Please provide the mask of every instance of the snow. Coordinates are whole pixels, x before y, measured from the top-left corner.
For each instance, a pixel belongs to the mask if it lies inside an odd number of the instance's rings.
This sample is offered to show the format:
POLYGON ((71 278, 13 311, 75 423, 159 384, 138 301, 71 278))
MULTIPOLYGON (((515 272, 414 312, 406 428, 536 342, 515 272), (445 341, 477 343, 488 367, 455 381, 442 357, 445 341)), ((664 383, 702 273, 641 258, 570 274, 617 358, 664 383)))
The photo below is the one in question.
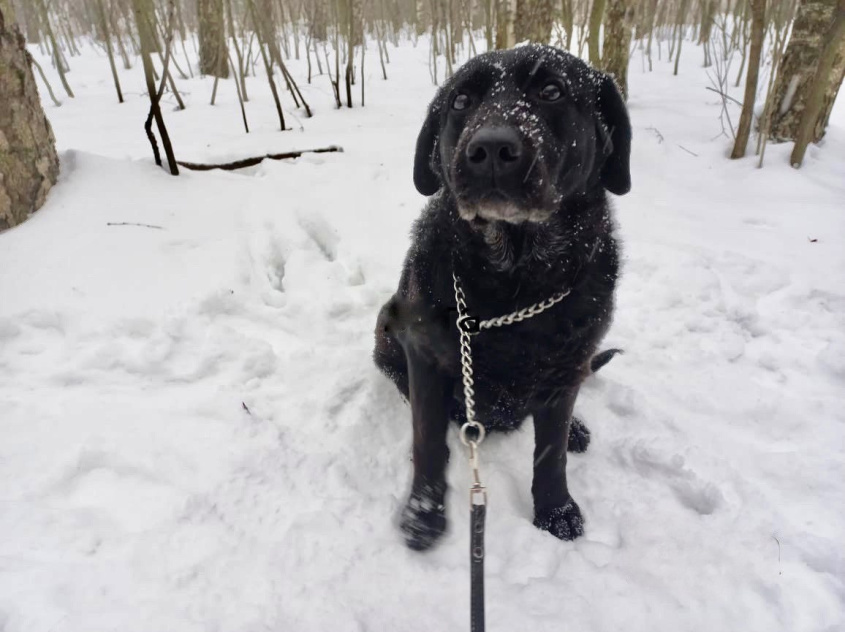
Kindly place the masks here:
MULTIPOLYGON (((62 153, 62 177, 43 208, 24 224, 0 235, 0 631, 9 632, 334 630, 340 632, 468 628, 468 471, 454 430, 447 507, 451 528, 441 545, 424 555, 406 550, 394 523, 409 490, 409 409, 369 360, 376 312, 396 285, 411 223, 425 203, 411 183, 412 152, 419 125, 432 94, 425 41, 390 49, 389 82, 381 80, 375 47, 367 53, 367 108, 335 111, 325 75, 304 86, 305 61, 290 64, 317 116, 288 111, 295 129, 282 134, 264 81, 249 79, 251 135, 244 135, 232 82, 220 83, 217 106, 210 107, 211 79, 177 80, 189 109, 165 112, 178 159, 211 161, 340 143, 346 151, 260 165, 240 172, 187 172, 175 179, 153 165, 141 125, 147 113, 140 68, 120 72, 128 103, 117 105, 104 56, 90 47, 70 62, 76 99, 45 106, 62 153)), ((531 424, 509 437, 491 437, 482 448, 482 473, 489 488, 487 585, 489 630, 832 632, 845 629, 845 387, 845 104, 839 99, 824 143, 811 149, 801 171, 788 167, 789 145, 770 145, 762 171, 755 160, 728 161, 729 141, 719 135, 720 98, 709 91, 698 48, 685 48, 677 78, 665 60, 643 74, 637 52, 632 62, 633 192, 615 202, 625 258, 615 322, 606 343, 627 350, 585 385, 576 408, 594 437, 587 454, 570 456, 569 484, 586 517, 586 536, 564 543, 531 526, 531 424)))

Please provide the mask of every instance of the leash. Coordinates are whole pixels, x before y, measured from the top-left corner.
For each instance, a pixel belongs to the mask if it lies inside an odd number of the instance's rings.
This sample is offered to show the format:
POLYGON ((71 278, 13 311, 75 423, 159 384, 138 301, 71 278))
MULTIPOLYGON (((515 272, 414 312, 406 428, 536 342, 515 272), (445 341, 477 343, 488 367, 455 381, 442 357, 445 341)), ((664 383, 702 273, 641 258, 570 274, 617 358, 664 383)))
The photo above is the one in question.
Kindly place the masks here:
POLYGON ((461 369, 467 421, 460 428, 460 440, 469 450, 469 462, 473 479, 470 489, 470 632, 485 632, 484 571, 484 540, 487 500, 486 488, 481 482, 479 470, 479 447, 486 435, 486 427, 475 418, 475 399, 471 338, 484 330, 513 324, 533 317, 551 308, 569 295, 570 289, 557 293, 550 298, 509 314, 491 319, 481 320, 469 314, 465 295, 457 276, 453 271, 454 290, 458 316, 456 322, 460 337, 461 369), (473 438, 468 432, 472 429, 477 433, 473 438))

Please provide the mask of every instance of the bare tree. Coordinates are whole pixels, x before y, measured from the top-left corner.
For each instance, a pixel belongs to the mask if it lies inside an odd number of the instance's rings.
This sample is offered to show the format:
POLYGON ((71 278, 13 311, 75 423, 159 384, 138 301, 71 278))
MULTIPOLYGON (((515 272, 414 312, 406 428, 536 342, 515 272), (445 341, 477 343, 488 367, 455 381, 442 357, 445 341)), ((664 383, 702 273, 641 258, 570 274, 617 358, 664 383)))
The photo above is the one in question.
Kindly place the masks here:
POLYGON ((43 204, 50 189, 58 177, 59 165, 53 133, 41 105, 23 36, 14 18, 14 13, 9 0, 0 0, 0 231, 19 224, 43 204))
MULTIPOLYGON (((837 18, 844 10, 842 0, 806 0, 799 5, 789 42, 780 67, 774 89, 771 126, 769 134, 771 139, 777 141, 795 140, 810 91, 811 86, 816 76, 823 49, 828 42, 826 36, 837 18)), ((845 44, 840 43, 838 52, 834 57, 830 75, 824 79, 825 88, 819 113, 813 124, 811 141, 818 142, 822 138, 835 100, 845 72, 845 44)))
MULTIPOLYGON (((809 88, 804 111, 801 117, 795 144, 789 162, 795 167, 801 166, 807 147, 813 138, 820 114, 825 107, 825 96, 829 89, 836 59, 845 44, 845 0, 840 0, 833 22, 825 33, 825 43, 820 54, 815 75, 809 88)), ((836 79, 838 85, 842 80, 841 73, 836 79)))
POLYGON ((627 77, 632 34, 633 6, 631 0, 607 0, 602 61, 601 65, 603 69, 614 77, 623 97, 627 99, 628 94, 627 77))
POLYGON ((528 41, 545 44, 549 42, 551 36, 552 26, 554 19, 554 2, 550 0, 518 0, 516 15, 514 24, 515 38, 516 42, 528 41))
POLYGON ((199 67, 201 74, 223 78, 227 78, 229 73, 225 33, 224 10, 223 0, 197 0, 197 8, 199 44, 199 67))
POLYGON ((606 0, 593 0, 591 10, 589 16, 589 27, 588 42, 589 60, 592 65, 598 67, 601 62, 600 40, 599 37, 604 16, 606 0))
POLYGON ((751 35, 747 75, 743 105, 734 147, 730 158, 735 159, 744 157, 751 130, 753 115, 765 30, 766 0, 750 0, 751 20, 751 35))
POLYGON ((515 34, 516 0, 496 0, 496 30, 495 45, 497 49, 505 49, 513 47, 516 43, 515 34))

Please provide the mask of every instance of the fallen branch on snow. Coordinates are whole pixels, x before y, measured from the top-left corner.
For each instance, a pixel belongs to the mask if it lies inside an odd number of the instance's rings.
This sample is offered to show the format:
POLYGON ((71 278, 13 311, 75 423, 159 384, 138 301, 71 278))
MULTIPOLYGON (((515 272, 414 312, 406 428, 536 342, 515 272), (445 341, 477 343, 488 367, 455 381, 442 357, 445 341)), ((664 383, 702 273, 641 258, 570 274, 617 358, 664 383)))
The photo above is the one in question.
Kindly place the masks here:
POLYGON ((179 161, 176 164, 191 170, 204 171, 217 169, 228 170, 235 170, 252 166, 259 164, 266 159, 279 160, 297 158, 306 153, 320 153, 343 152, 343 148, 339 146, 329 146, 329 147, 306 150, 294 151, 276 154, 268 154, 261 156, 247 158, 227 163, 213 164, 194 163, 179 161))
POLYGON ((130 222, 107 222, 107 226, 131 226, 144 227, 152 229, 165 230, 162 226, 140 223, 130 222))

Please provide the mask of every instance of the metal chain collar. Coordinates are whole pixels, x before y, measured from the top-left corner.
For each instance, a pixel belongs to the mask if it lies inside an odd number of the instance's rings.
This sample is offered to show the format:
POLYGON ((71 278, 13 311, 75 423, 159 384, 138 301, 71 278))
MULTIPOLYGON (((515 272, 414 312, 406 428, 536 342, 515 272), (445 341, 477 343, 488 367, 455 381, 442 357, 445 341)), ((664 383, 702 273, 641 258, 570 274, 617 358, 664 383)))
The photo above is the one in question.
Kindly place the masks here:
POLYGON ((509 325, 529 319, 551 308, 570 294, 571 290, 562 291, 545 300, 503 316, 480 321, 469 314, 466 302, 466 297, 457 276, 453 271, 453 282, 458 315, 457 324, 460 336, 461 368, 467 421, 460 429, 460 441, 471 450, 471 458, 477 482, 477 448, 487 435, 484 425, 475 419, 475 399, 471 337, 483 330, 509 325), (477 438, 471 440, 468 436, 469 429, 474 429, 478 434, 477 438))

